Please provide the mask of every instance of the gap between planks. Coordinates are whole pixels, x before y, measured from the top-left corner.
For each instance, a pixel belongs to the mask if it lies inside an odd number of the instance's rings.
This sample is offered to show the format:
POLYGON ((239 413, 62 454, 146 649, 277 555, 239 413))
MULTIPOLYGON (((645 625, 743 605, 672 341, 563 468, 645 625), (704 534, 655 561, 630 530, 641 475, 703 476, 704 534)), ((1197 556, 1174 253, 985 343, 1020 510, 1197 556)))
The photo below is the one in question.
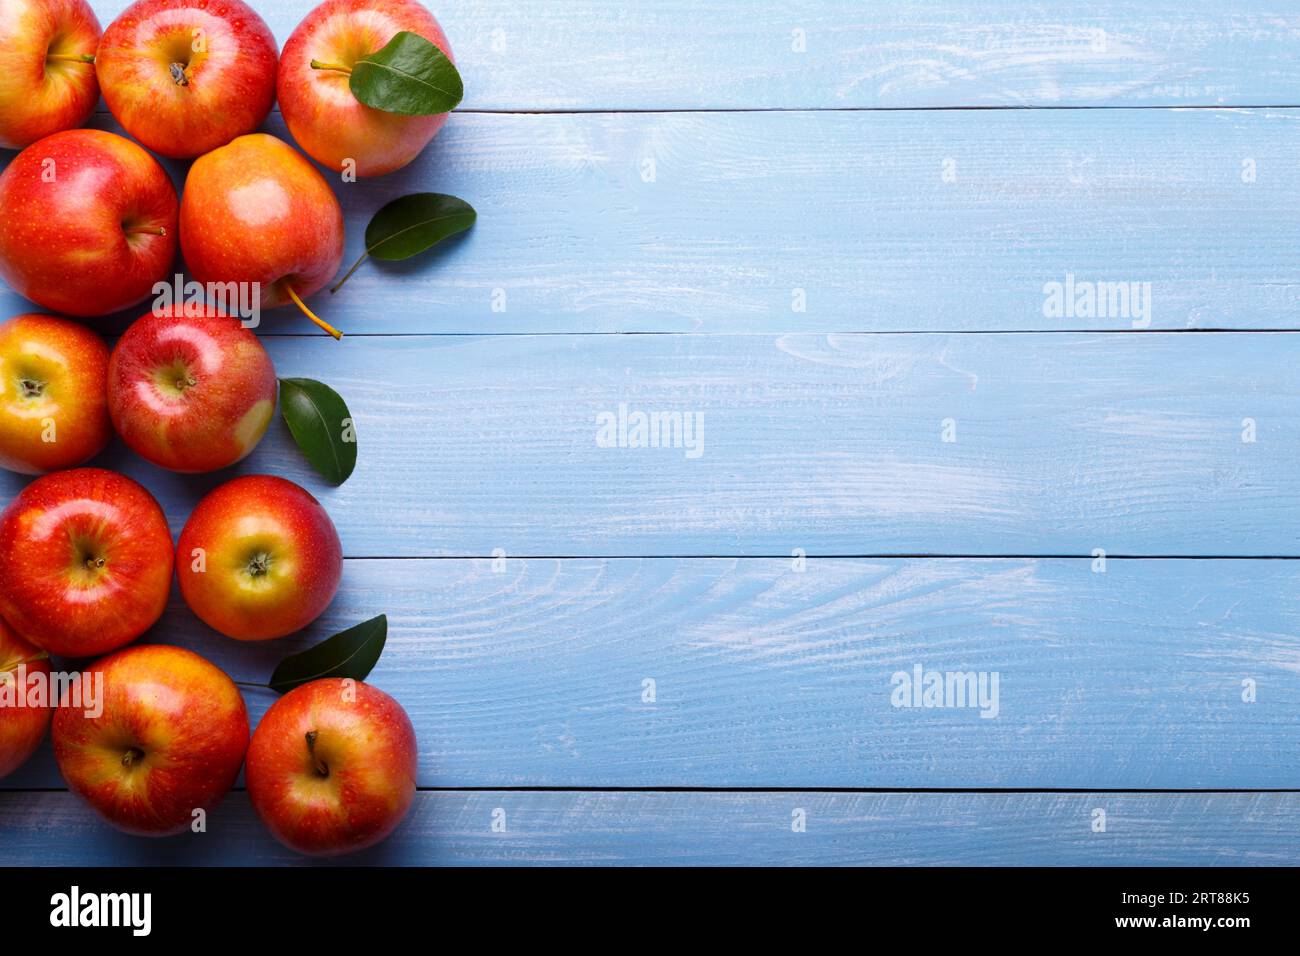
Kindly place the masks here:
MULTIPOLYGON (((1294 334, 1300 331, 1300 325, 1293 328, 1235 328, 1217 327, 1170 329, 1064 328, 1059 329, 947 330, 928 329, 906 330, 857 330, 851 331, 787 329, 781 332, 738 332, 734 331, 704 332, 664 330, 542 331, 516 332, 347 332, 343 338, 508 338, 586 336, 776 337, 786 334, 810 335, 865 336, 931 335, 935 336, 1096 334, 1101 335, 1152 334, 1294 334)), ((268 332, 258 334, 265 338, 305 339, 320 338, 320 332, 268 332)), ((107 336, 113 340, 120 336, 107 336)))
MULTIPOLYGON (((1237 104, 1119 105, 968 105, 876 107, 744 107, 722 108, 694 107, 662 108, 618 108, 608 107, 553 109, 499 108, 466 108, 453 110, 455 114, 470 115, 542 116, 607 115, 749 114, 760 113, 906 113, 1068 111, 1211 111, 1259 109, 1300 110, 1300 104, 1243 103, 1237 104)), ((111 116, 110 110, 97 108, 94 115, 111 116)), ((269 115, 281 115, 278 106, 269 115)))
MULTIPOLYGON (((1091 561, 1097 557, 1091 554, 1049 553, 900 553, 806 554, 804 558, 819 560, 981 560, 993 561, 1014 560, 1066 560, 1091 561)), ((569 554, 517 554, 509 556, 510 560, 720 560, 735 561, 758 560, 791 560, 791 554, 662 554, 640 555, 569 554)), ((1107 560, 1158 561, 1291 561, 1300 560, 1300 555, 1250 555, 1106 554, 1107 560)), ((484 561, 497 560, 493 555, 345 555, 346 561, 484 561)))
MULTIPOLYGON (((778 786, 713 787, 707 786, 636 786, 480 785, 447 787, 417 786, 416 793, 529 793, 552 794, 815 794, 877 795, 939 794, 950 795, 1095 795, 1100 794, 1167 795, 1300 794, 1300 788, 1120 788, 1110 787, 1088 788, 1021 787, 1011 788, 971 787, 864 788, 827 786, 782 787, 778 786)), ((7 789, 0 787, 0 799, 5 794, 61 794, 71 792, 64 787, 26 787, 7 789)), ((247 793, 246 786, 235 786, 228 793, 247 793)))

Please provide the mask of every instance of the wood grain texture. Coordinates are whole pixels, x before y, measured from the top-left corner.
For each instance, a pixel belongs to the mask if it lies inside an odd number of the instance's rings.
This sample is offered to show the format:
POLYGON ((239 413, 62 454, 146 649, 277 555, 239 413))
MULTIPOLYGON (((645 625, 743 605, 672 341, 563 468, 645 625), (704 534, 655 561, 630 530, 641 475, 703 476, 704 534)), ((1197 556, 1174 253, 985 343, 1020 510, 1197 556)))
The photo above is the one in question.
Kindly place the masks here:
MULTIPOLYGON (((318 377, 339 389, 356 419, 360 453, 356 475, 338 490, 322 487, 280 424, 252 456, 230 472, 194 477, 165 473, 117 447, 101 462, 142 480, 161 500, 177 532, 202 493, 237 473, 279 473, 319 492, 339 527, 347 556, 369 557, 529 555, 787 555, 797 547, 811 554, 1016 554, 1247 555, 1300 555, 1299 391, 1295 387, 1300 334, 916 335, 390 337, 338 343, 323 336, 268 339, 280 375, 318 377), (682 413, 681 447, 601 447, 601 414, 619 415, 621 403, 631 412, 682 413), (685 418, 701 424, 698 458, 686 445, 685 418), (1243 442, 1244 420, 1254 420, 1257 442, 1243 442)), ((13 495, 25 479, 0 475, 0 496, 13 495)))
MULTIPOLYGON (((1300 283, 1296 283, 1293 252, 1300 240, 1299 111, 1110 111, 806 113, 456 116, 415 164, 391 176, 334 185, 346 213, 347 264, 362 252, 365 224, 381 205, 408 192, 435 190, 465 197, 481 214, 472 232, 408 263, 366 263, 338 295, 319 294, 312 304, 351 334, 394 333, 977 331, 1101 329, 1300 328, 1300 283), (1149 294, 1149 308, 1052 311, 1044 288, 1072 277, 1078 283, 1118 283, 1149 294)), ((266 314, 263 333, 312 331, 291 307, 266 314)), ((0 317, 34 308, 7 289, 0 293, 0 317)), ((146 309, 142 306, 99 325, 118 330, 146 309)), ((186 167, 169 163, 179 187, 186 167)), ((267 129, 287 136, 277 116, 267 129)))
MULTIPOLYGON (((665 0, 613 3, 606 0, 478 0, 472 3, 428 2, 451 41, 466 87, 465 108, 480 110, 781 109, 1294 104, 1300 79, 1294 48, 1300 36, 1300 15, 1286 0, 1250 0, 1227 7, 1160 0, 1060 0, 1049 4, 952 0, 877 3, 837 0, 792 3, 773 0, 665 0)), ((253 3, 282 45, 313 4, 299 0, 257 0, 253 3)), ((129 0, 96 0, 95 9, 106 26, 129 0)))
POLYGON ((46 865, 530 865, 897 865, 1190 866, 1295 865, 1300 858, 1300 796, 1293 794, 1032 794, 618 793, 421 792, 410 817, 388 842, 362 854, 333 861, 307 860, 277 845, 263 829, 242 792, 234 794, 210 816, 208 833, 151 841, 126 837, 107 828, 68 793, 0 794, 0 864, 46 865), (806 832, 792 832, 793 813, 804 811, 806 832), (1106 832, 1093 832, 1094 813, 1105 812, 1106 832), (492 830, 494 815, 507 827, 503 833, 492 830))
MULTIPOLYGON (((307 634, 268 646, 238 646, 204 629, 176 599, 149 639, 192 646, 241 679, 264 679, 281 655, 383 610, 394 627, 374 680, 410 710, 422 748, 419 797, 407 825, 361 863, 1293 864, 1300 862, 1297 794, 555 792, 559 788, 1295 788, 1300 562, 1206 559, 1210 555, 1299 557, 1300 345, 1295 271, 1300 14, 1275 0, 1216 9, 1161 0, 1065 0, 1054 5, 663 0, 654 4, 488 0, 438 10, 466 77, 466 108, 411 168, 380 180, 337 185, 354 257, 370 214, 393 196, 428 189, 464 196, 481 212, 475 231, 409 264, 367 264, 340 295, 313 303, 352 335, 336 346, 281 310, 261 326, 281 374, 320 377, 344 393, 359 424, 361 468, 342 490, 324 488, 293 449, 282 426, 236 471, 191 479, 162 473, 116 447, 99 462, 144 480, 178 529, 201 494, 236 473, 275 472, 302 482, 327 503, 350 555, 339 600, 307 634), (915 667, 999 674, 998 717, 967 708, 896 709, 891 675, 915 667), (704 416, 703 451, 599 447, 597 415, 631 410, 704 416), (1151 283, 1150 315, 1049 315, 1044 285, 1066 281, 1151 283), (1103 575, 1081 558, 815 558, 816 554, 1082 555, 1097 549, 1194 560, 1110 560, 1103 575), (1021 110, 1025 107, 1234 107, 1230 109, 1021 110), (790 832, 795 808, 808 811, 807 833, 790 832), (814 556, 800 573, 787 556, 796 548, 814 556), (1094 809, 1107 811, 1107 833, 1092 833, 1094 809), (465 791, 519 785, 553 792, 465 791), (1166 334, 1220 328, 1268 333, 1166 334)), ((214 814, 209 834, 162 842, 127 839, 99 824, 61 785, 48 748, 0 786, 0 864, 299 864, 268 838, 239 792, 214 814)), ((255 0, 282 43, 310 5, 255 0)), ((32 307, 0 287, 0 319, 32 307)), ((127 0, 95 0, 105 25, 127 0)), ((0 475, 0 503, 25 481, 0 475)), ((255 720, 272 697, 248 691, 255 720)), ((111 334, 135 315, 99 322, 111 334)))
MULTIPOLYGON (((389 645, 370 680, 402 701, 415 723, 421 750, 419 783, 424 787, 1095 788, 1287 788, 1296 782, 1295 716, 1300 710, 1300 561, 1109 561, 1099 574, 1088 560, 810 560, 802 573, 787 559, 735 559, 507 560, 498 573, 490 561, 349 561, 341 594, 327 617, 298 639, 249 646, 229 641, 201 626, 178 601, 148 639, 181 643, 212 659, 240 681, 265 681, 281 656, 382 611, 390 617, 389 645), (893 674, 920 666, 932 671, 998 674, 996 708, 896 708, 893 674), (1242 700, 1248 680, 1256 700, 1242 700)), ((61 786, 48 746, 33 762, 0 784, 5 789, 61 786)), ((267 691, 245 690, 254 723, 275 697, 267 691)))

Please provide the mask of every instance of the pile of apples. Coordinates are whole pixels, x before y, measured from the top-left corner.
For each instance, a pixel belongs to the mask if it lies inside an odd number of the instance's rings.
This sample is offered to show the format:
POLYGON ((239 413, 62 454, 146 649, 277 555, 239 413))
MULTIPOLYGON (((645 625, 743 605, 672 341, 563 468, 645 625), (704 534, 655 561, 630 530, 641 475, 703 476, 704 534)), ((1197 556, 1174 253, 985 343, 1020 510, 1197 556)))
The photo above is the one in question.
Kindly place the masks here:
MULTIPOLYGON (((238 463, 261 441, 275 413, 277 377, 265 347, 239 320, 210 308, 179 304, 145 313, 110 348, 98 334, 68 318, 31 312, 0 323, 0 467, 36 477, 0 515, 0 681, 50 674, 50 655, 93 662, 79 669, 82 681, 103 680, 104 700, 98 716, 66 698, 43 707, 0 707, 0 778, 31 757, 51 724, 56 761, 70 788, 122 831, 155 836, 184 832, 225 797, 242 769, 254 808, 278 840, 303 853, 339 854, 372 845, 392 832, 413 803, 418 753, 412 722, 397 702, 369 684, 335 677, 304 683, 275 702, 251 736, 244 698, 230 677, 191 650, 133 643, 160 620, 175 576, 185 603, 211 628, 237 641, 266 641, 302 631, 329 607, 342 580, 342 548, 335 526, 317 499, 291 481, 271 476, 243 476, 219 486, 199 502, 174 546, 162 508, 146 488, 122 474, 85 466, 117 433, 132 450, 161 468, 188 473, 212 472, 238 463)), ((22 150, 0 175, 0 274, 16 291, 49 311, 77 317, 100 316, 139 304, 174 267, 178 244, 191 275, 200 283, 257 283, 267 308, 306 300, 335 276, 343 254, 343 213, 326 178, 290 144, 258 131, 276 100, 296 144, 325 168, 368 176, 396 170, 413 160, 443 125, 446 116, 404 115, 366 107, 348 90, 349 67, 407 30, 452 53, 434 17, 414 0, 325 0, 296 28, 280 55, 267 24, 241 0, 139 0, 103 31, 85 0, 3 0, 0 27, 0 147, 22 150), (134 139, 82 128, 102 94, 114 117, 134 139), (179 202, 168 175, 149 151, 193 161, 179 202)))

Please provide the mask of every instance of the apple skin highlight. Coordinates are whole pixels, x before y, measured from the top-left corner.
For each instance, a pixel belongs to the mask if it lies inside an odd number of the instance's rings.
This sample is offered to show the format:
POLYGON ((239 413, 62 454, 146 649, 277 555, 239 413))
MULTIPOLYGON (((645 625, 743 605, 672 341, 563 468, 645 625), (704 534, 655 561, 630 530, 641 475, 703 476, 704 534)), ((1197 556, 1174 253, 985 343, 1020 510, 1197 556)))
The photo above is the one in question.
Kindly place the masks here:
POLYGON ((408 813, 416 791, 418 749, 414 729, 406 712, 392 697, 366 683, 326 678, 297 687, 278 700, 261 719, 249 748, 246 777, 249 796, 258 815, 278 840, 300 853, 326 856, 354 852, 374 845, 390 835, 408 813))
POLYGON ((0 615, 25 639, 51 653, 72 658, 98 656, 136 640, 159 620, 167 604, 173 565, 172 539, 163 511, 153 496, 133 479, 95 467, 56 472, 36 480, 20 491, 0 516, 0 615))
POLYGON ((67 785, 112 825, 127 833, 142 836, 167 836, 182 833, 193 827, 197 811, 209 812, 233 787, 243 762, 249 740, 249 725, 245 704, 237 687, 223 671, 191 651, 171 646, 143 645, 122 650, 89 666, 82 679, 102 680, 102 713, 95 717, 65 699, 54 715, 52 735, 56 760, 67 785))
POLYGON ((326 286, 338 271, 344 252, 344 217, 332 188, 310 162, 288 144, 266 133, 244 135, 194 161, 187 176, 180 208, 180 241, 183 255, 193 277, 200 283, 257 283, 262 308, 269 309, 293 302, 336 339, 340 335, 303 306, 302 301, 326 286))
MULTIPOLYGON (((0 706, 0 780, 21 767, 34 753, 44 737, 53 713, 53 702, 47 700, 44 705, 33 706, 30 700, 24 699, 23 706, 0 706)), ((25 689, 17 682, 21 667, 28 681, 46 679, 51 671, 47 655, 40 649, 21 638, 0 617, 0 675, 8 675, 15 693, 25 693, 25 689)))
POLYGON ((81 465, 102 452, 112 438, 112 430, 107 401, 107 374, 109 351, 102 338, 76 321, 31 312, 0 323, 0 467, 22 474, 37 475, 81 465))
POLYGON ((125 130, 151 151, 172 158, 194 158, 257 129, 268 115, 274 102, 278 60, 276 41, 265 21, 242 0, 211 3, 206 0, 137 0, 107 27, 99 46, 95 66, 106 105, 125 130))
POLYGON ((0 149, 22 149, 51 134, 83 125, 94 112, 100 93, 93 59, 101 37, 100 23, 86 0, 0 0, 0 149))
POLYGON ((237 320, 206 306, 200 315, 188 315, 186 305, 175 306, 144 315, 131 325, 115 346, 108 367, 108 405, 114 426, 128 446, 145 459, 161 467, 183 473, 208 473, 234 464, 249 455, 265 435, 274 415, 278 386, 273 363, 259 339, 237 320))
POLYGON ((0 174, 0 275, 20 294, 48 310, 80 317, 105 315, 135 305, 150 295, 155 284, 170 277, 177 248, 178 200, 170 178, 156 160, 135 142, 101 130, 77 129, 53 134, 25 148, 0 174))
POLYGON ((224 635, 242 641, 271 640, 300 631, 322 614, 332 601, 341 581, 343 566, 342 544, 327 512, 311 494, 291 481, 273 476, 257 475, 237 478, 215 489, 201 500, 182 531, 177 549, 177 572, 184 600, 199 618, 224 635))
POLYGON ((443 127, 448 115, 403 115, 374 109, 359 102, 349 88, 348 72, 358 59, 382 49, 398 32, 413 32, 434 44, 454 63, 451 46, 435 17, 416 0, 326 0, 308 14, 285 43, 277 85, 280 110, 294 139, 309 156, 330 169, 341 172, 350 160, 358 177, 380 176, 410 164, 443 127), (345 70, 312 68, 312 60, 337 66, 345 70))

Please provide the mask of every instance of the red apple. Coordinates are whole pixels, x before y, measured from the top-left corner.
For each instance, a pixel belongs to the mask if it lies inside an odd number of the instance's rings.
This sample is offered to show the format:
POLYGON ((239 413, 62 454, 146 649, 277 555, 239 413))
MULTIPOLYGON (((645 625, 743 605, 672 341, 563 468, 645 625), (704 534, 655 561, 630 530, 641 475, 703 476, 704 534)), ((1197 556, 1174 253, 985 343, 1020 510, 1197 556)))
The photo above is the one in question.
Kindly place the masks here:
POLYGON ((206 623, 232 639, 251 641, 278 638, 305 628, 328 607, 340 585, 343 561, 341 543, 331 519, 315 498, 295 483, 273 476, 246 476, 227 482, 202 499, 182 531, 177 551, 177 567, 182 595, 191 609, 206 623))
POLYGON ((356 61, 383 48, 397 33, 407 31, 426 38, 454 61, 450 45, 436 19, 416 0, 327 0, 308 13, 284 45, 277 87, 281 113, 297 144, 322 165, 341 171, 346 160, 353 160, 357 176, 378 176, 408 165, 443 126, 448 114, 425 116, 392 113, 370 108, 356 99, 349 86, 349 74, 356 61))
POLYGON ((46 681, 50 672, 47 653, 18 637, 0 618, 0 780, 16 770, 32 755, 43 738, 53 710, 48 702, 33 701, 29 692, 32 680, 46 681))
POLYGON ((370 847, 387 837, 407 814, 416 790, 417 744, 414 729, 405 711, 393 698, 368 684, 342 679, 322 679, 300 686, 277 700, 260 721, 249 747, 245 781, 254 809, 276 838, 292 849, 306 854, 335 855, 370 847))
POLYGON ((0 147, 19 150, 46 136, 82 125, 91 116, 100 96, 93 62, 101 31, 97 18, 85 0, 0 0, 0 147))
POLYGON ((25 474, 37 474, 77 466, 101 452, 112 437, 106 394, 108 348, 99 336, 75 322, 47 315, 23 314, 0 324, 0 467, 25 474))
MULTIPOLYGON (((262 307, 271 308, 296 300, 300 303, 327 284, 337 271, 343 255, 343 212, 329 185, 312 164, 286 143, 267 134, 246 135, 195 160, 188 174, 181 201, 180 230, 182 252, 193 277, 201 283, 258 283, 262 307)), ((334 331, 308 312, 323 328, 334 331)))
POLYGON ((237 779, 249 742, 249 725, 244 701, 233 681, 221 670, 193 652, 176 647, 147 645, 122 650, 95 663, 82 674, 82 680, 103 681, 102 713, 95 718, 65 697, 54 716, 52 736, 56 761, 68 786, 117 829, 141 836, 166 836, 190 830, 200 810, 205 814, 222 801, 237 779))
POLYGON ((96 56, 96 70, 107 106, 123 127, 146 147, 165 156, 183 158, 199 156, 257 128, 267 116, 275 99, 278 45, 262 17, 240 0, 137 0, 106 28, 96 56))
POLYGON ((169 178, 157 161, 139 146, 123 137, 97 130, 81 129, 53 134, 24 149, 0 175, 0 274, 17 292, 48 309, 77 316, 104 315, 130 306, 144 299, 171 268, 176 251, 177 196, 169 178))
POLYGON ((207 472, 230 466, 246 457, 263 437, 274 415, 278 382, 271 359, 256 336, 235 319, 206 306, 201 316, 188 316, 184 304, 144 315, 129 327, 113 350, 108 371, 108 402, 114 427, 132 449, 154 464, 177 472, 207 472))
POLYGON ((0 516, 0 612, 21 636, 51 653, 74 658, 103 654, 137 639, 159 619, 167 603, 173 560, 171 538, 163 511, 146 489, 125 476, 100 469, 87 468, 59 472, 37 479, 20 492, 0 516))

